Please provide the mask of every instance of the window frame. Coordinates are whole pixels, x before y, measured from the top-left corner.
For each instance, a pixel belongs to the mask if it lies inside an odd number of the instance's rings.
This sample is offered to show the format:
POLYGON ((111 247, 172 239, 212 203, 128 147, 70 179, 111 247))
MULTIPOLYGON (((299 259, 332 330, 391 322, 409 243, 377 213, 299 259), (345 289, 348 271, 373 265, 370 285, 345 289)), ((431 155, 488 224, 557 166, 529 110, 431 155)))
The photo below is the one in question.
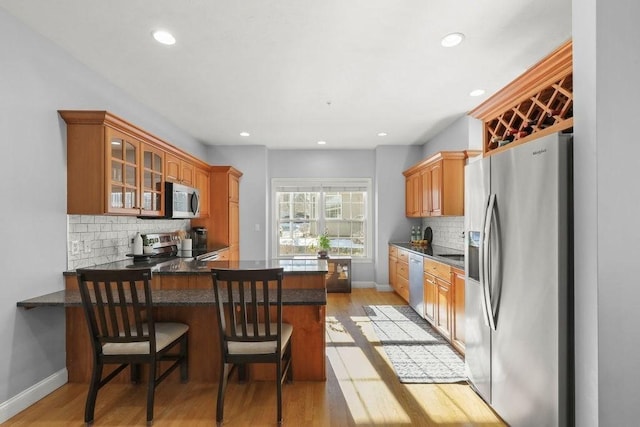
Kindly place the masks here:
MULTIPOLYGON (((358 262, 371 262, 374 250, 373 219, 373 187, 371 178, 271 178, 271 201, 270 205, 271 227, 271 248, 274 259, 289 259, 296 255, 280 255, 279 250, 279 231, 278 202, 277 193, 289 190, 297 187, 299 192, 320 192, 318 211, 322 213, 318 221, 318 229, 325 229, 325 192, 336 192, 335 187, 344 187, 344 191, 365 191, 365 223, 364 228, 366 233, 364 254, 361 258, 353 256, 352 260, 358 262)), ((339 221, 346 221, 340 217, 339 221)))

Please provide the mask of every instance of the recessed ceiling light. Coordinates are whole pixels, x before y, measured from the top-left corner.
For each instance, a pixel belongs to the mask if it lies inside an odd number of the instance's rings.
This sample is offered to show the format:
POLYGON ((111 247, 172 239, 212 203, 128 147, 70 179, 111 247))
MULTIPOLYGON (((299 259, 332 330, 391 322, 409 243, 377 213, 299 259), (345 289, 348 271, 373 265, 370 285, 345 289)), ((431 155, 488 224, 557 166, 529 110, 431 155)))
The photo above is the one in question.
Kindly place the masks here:
POLYGON ((317 144, 320 145, 325 145, 326 143, 326 141, 322 140, 320 141, 318 141, 317 144))
POLYGON ((387 133, 383 132, 381 132, 377 134, 380 138, 381 137, 387 136, 387 133))
POLYGON ((477 89, 472 91, 469 93, 470 96, 475 97, 483 95, 485 92, 485 90, 481 89, 477 89))
POLYGON ((154 39, 160 43, 167 45, 172 45, 176 43, 176 40, 174 36, 168 32, 164 30, 158 30, 153 32, 153 35, 154 39))
POLYGON ((240 136, 245 137, 251 136, 250 135, 250 133, 244 131, 240 133, 240 136))
POLYGON ((457 33, 451 33, 445 36, 441 39, 441 45, 444 47, 453 47, 459 45, 464 39, 464 34, 455 32, 457 33))

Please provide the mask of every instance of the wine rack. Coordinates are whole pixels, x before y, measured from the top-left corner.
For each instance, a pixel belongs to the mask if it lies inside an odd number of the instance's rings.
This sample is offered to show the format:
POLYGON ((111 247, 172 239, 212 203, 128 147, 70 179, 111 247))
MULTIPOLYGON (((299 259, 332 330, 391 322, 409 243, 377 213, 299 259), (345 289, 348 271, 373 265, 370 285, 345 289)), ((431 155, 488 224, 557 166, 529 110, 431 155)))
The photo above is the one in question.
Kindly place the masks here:
POLYGON ((511 83, 468 114, 483 120, 483 152, 485 156, 496 153, 545 135, 561 131, 570 132, 573 126, 573 84, 572 61, 572 43, 568 41, 511 83))

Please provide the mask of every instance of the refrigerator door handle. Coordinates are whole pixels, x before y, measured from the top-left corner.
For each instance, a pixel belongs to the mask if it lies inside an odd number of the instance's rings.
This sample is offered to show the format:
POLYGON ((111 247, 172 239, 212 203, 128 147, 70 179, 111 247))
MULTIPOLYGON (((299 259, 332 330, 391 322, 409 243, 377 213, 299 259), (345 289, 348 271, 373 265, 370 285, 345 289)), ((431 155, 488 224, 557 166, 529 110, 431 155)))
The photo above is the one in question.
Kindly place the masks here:
POLYGON ((488 325, 492 330, 496 330, 496 320, 493 308, 491 291, 490 286, 490 280, 489 263, 490 261, 489 252, 491 229, 494 215, 496 198, 496 194, 490 194, 485 215, 482 249, 483 254, 481 260, 482 270, 482 274, 481 278, 483 287, 484 301, 484 306, 487 317, 488 325))
POLYGON ((488 308, 487 301, 488 265, 487 248, 485 248, 485 241, 488 241, 487 234, 485 234, 487 219, 490 215, 488 210, 491 196, 489 196, 485 205, 485 209, 482 221, 482 232, 480 236, 479 249, 479 279, 482 290, 482 299, 481 304, 483 311, 484 321, 487 326, 490 326, 489 317, 490 319, 490 311, 488 308))

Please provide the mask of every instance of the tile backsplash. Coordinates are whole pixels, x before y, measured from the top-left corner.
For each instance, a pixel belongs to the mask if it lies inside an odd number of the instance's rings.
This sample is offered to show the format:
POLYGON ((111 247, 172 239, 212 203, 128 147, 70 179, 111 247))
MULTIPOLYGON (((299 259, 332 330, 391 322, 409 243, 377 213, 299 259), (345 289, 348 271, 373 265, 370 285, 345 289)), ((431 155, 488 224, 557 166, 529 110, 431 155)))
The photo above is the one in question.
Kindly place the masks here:
POLYGON ((422 232, 428 226, 432 228, 433 234, 433 244, 459 250, 464 250, 464 216, 453 216, 451 217, 431 217, 422 219, 422 232))
POLYGON ((139 219, 134 217, 117 216, 67 215, 67 269, 72 269, 125 259, 127 253, 131 253, 132 247, 131 241, 137 232, 146 233, 168 232, 182 230, 188 231, 190 227, 190 220, 139 219))

